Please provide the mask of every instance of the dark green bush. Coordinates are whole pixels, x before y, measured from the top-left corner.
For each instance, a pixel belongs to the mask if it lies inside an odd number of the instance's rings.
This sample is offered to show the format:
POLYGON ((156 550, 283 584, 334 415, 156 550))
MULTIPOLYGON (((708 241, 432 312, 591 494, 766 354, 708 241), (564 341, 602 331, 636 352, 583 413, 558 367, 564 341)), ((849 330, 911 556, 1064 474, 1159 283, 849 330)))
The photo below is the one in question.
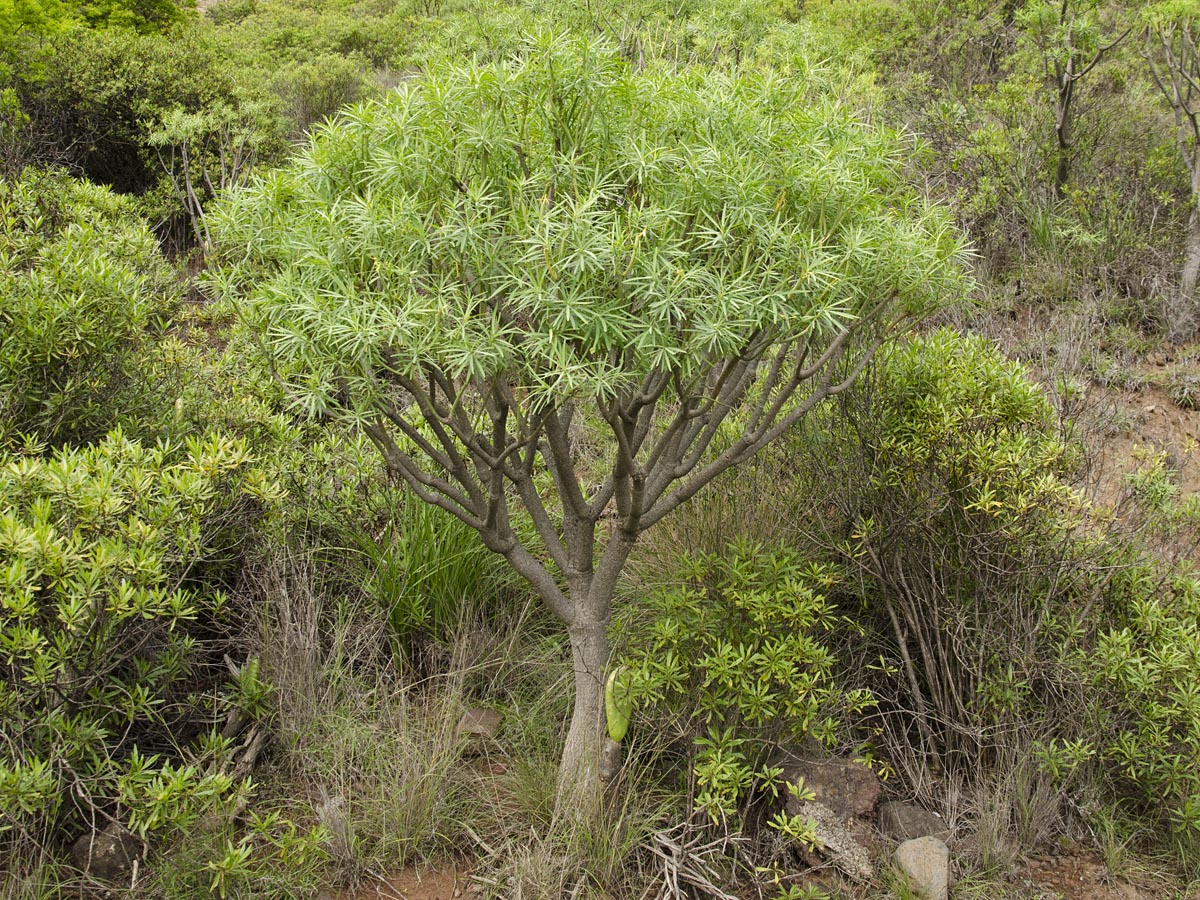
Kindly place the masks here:
POLYGON ((825 546, 832 547, 849 572, 845 590, 874 644, 868 658, 883 656, 895 677, 874 685, 898 709, 914 712, 919 735, 900 727, 898 740, 915 744, 946 769, 972 772, 1004 743, 1014 721, 1043 712, 1056 691, 1054 661, 1065 613, 1088 562, 1076 538, 1084 507, 1066 481, 1076 457, 1063 439, 1046 397, 1019 365, 1005 359, 984 341, 941 330, 895 349, 842 405, 804 451, 816 457, 818 478, 845 488, 825 501, 830 517, 805 523, 825 546))
POLYGON ((201 215, 178 196, 181 161, 185 145, 189 154, 196 203, 202 206, 216 190, 235 182, 253 163, 274 160, 283 154, 288 123, 277 113, 278 100, 266 89, 267 78, 243 68, 238 57, 218 41, 212 30, 195 25, 178 34, 140 34, 120 29, 101 31, 78 29, 53 40, 38 70, 21 71, 17 88, 33 128, 69 165, 91 180, 122 193, 143 196, 144 211, 156 220, 160 235, 185 240, 171 229, 188 216, 201 215))
POLYGON ((334 115, 340 107, 363 100, 376 90, 366 61, 336 54, 322 54, 314 58, 295 62, 283 68, 273 81, 274 90, 278 93, 297 132, 307 131, 309 127, 334 115))
POLYGON ((984 341, 944 330, 918 338, 888 354, 826 420, 799 438, 791 464, 798 473, 809 463, 806 502, 823 513, 799 523, 803 544, 832 553, 847 575, 832 595, 866 633, 845 643, 847 683, 873 691, 883 754, 904 771, 933 771, 973 784, 1004 776, 1000 768, 1015 762, 1030 769, 1029 780, 1104 806, 1118 806, 1155 842, 1192 854, 1200 827, 1200 584, 1185 571, 1152 555, 1150 539, 1167 534, 1177 543, 1200 528, 1200 503, 1178 497, 1158 456, 1129 479, 1130 491, 1142 510, 1138 534, 1116 528, 1110 516, 1094 511, 1071 486, 1080 456, 1044 396, 1019 365, 1005 359, 984 341))
POLYGON ((144 140, 150 123, 161 113, 177 107, 194 112, 236 94, 229 65, 218 48, 198 31, 184 40, 178 36, 142 35, 122 30, 99 31, 77 30, 54 40, 40 73, 20 86, 24 105, 37 122, 52 135, 55 144, 67 150, 72 163, 89 179, 124 193, 142 193, 152 188, 159 178, 159 164, 144 140))

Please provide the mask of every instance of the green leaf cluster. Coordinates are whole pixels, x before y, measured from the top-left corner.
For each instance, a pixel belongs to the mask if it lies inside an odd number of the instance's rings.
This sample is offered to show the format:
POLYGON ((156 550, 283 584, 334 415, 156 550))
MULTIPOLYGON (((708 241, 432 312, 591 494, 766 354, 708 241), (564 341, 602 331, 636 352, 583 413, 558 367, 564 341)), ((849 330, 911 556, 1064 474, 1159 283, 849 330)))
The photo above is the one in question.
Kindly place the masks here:
POLYGON ((1200 844, 1200 580, 1184 572, 1167 577, 1154 565, 1145 562, 1124 568, 1112 582, 1106 607, 1114 622, 1099 632, 1095 651, 1077 659, 1075 664, 1095 690, 1096 703, 1090 712, 1097 729, 1091 744, 1116 788, 1116 796, 1127 802, 1130 812, 1171 833, 1182 853, 1190 856, 1200 844))
POLYGON ((391 98, 357 107, 322 129, 292 164, 237 193, 212 221, 228 265, 215 281, 221 292, 245 295, 248 313, 301 404, 314 412, 349 403, 366 409, 385 387, 378 372, 415 376, 430 366, 454 379, 484 381, 502 373, 516 381, 529 405, 576 396, 609 398, 653 371, 675 371, 685 380, 765 335, 782 342, 806 335, 827 339, 853 320, 924 314, 963 290, 953 266, 961 248, 946 219, 904 190, 899 175, 902 145, 894 135, 866 128, 832 100, 814 104, 799 84, 761 74, 738 77, 653 66, 636 73, 611 50, 596 44, 545 38, 523 60, 505 65, 448 69, 402 85, 391 98))
MULTIPOLYGON (((874 412, 880 417, 868 451, 877 463, 869 489, 880 492, 879 502, 907 509, 925 520, 906 523, 905 527, 937 529, 942 516, 965 516, 980 538, 993 535, 1015 537, 1023 533, 1031 515, 1066 514, 1063 529, 1078 518, 1076 496, 1064 480, 1077 460, 1077 449, 1057 435, 1053 412, 1045 395, 1023 367, 1004 358, 984 340, 943 329, 894 348, 883 364, 883 382, 868 388, 882 401, 874 412)), ((893 523, 871 520, 860 523, 859 542, 883 538, 883 528, 891 534, 893 523)))
POLYGON ((15 181, 0 181, 0 423, 0 446, 17 442, 23 433, 56 445, 68 440, 86 440, 110 429, 119 418, 127 422, 147 411, 146 387, 139 371, 139 352, 151 339, 160 319, 177 303, 179 292, 174 274, 162 257, 153 235, 127 201, 102 188, 57 175, 28 173, 15 181))
MULTIPOLYGON (((217 739, 182 763, 182 736, 208 731, 225 712, 214 698, 221 678, 205 655, 227 608, 221 589, 221 555, 259 499, 269 493, 242 442, 215 436, 178 448, 140 445, 117 431, 85 449, 62 449, 49 456, 0 450, 0 712, 6 738, 0 746, 0 849, 36 846, 70 834, 99 815, 125 814, 140 833, 190 823, 231 787, 219 763, 228 743, 217 739)), ((247 674, 231 692, 250 707, 260 694, 247 674)))
POLYGON ((683 740, 696 788, 695 807, 714 821, 736 820, 760 789, 778 791, 778 770, 769 767, 770 756, 782 746, 798 746, 811 738, 832 747, 840 735, 840 716, 859 712, 871 704, 866 693, 842 691, 835 677, 835 658, 821 637, 846 623, 833 610, 826 596, 840 583, 841 573, 831 565, 805 563, 795 552, 739 543, 718 554, 703 554, 681 560, 678 583, 654 587, 635 606, 620 628, 628 688, 634 704, 633 734, 646 730, 683 740))

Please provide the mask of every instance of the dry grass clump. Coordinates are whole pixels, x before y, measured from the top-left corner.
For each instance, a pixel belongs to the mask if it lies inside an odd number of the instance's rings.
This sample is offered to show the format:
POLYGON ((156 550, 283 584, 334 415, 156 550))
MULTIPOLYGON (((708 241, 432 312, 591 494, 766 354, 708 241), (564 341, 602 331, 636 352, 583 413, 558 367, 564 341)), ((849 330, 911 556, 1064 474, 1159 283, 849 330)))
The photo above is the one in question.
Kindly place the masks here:
POLYGON ((396 660, 386 621, 376 605, 362 597, 333 596, 322 590, 316 564, 301 553, 279 553, 259 567, 253 593, 259 632, 252 638, 274 689, 274 740, 268 788, 272 794, 289 797, 293 816, 319 821, 325 828, 331 882, 349 887, 384 878, 403 866, 465 855, 474 858, 478 884, 496 897, 625 896, 624 890, 642 877, 640 848, 662 820, 669 796, 650 785, 650 773, 628 765, 600 829, 583 830, 553 821, 556 774, 570 699, 571 672, 562 638, 532 602, 490 618, 466 608, 448 640, 422 649, 422 660, 396 660), (501 709, 505 720, 495 739, 475 740, 457 732, 464 710, 481 706, 501 709))
POLYGON ((385 620, 365 599, 324 595, 310 563, 302 556, 278 556, 258 569, 259 640, 265 672, 275 687, 275 790, 292 793, 326 828, 336 881, 352 885, 369 874, 382 874, 409 863, 450 854, 466 845, 469 829, 479 820, 471 805, 471 773, 461 764, 465 738, 457 733, 457 723, 470 701, 467 690, 471 669, 460 664, 469 656, 477 658, 491 650, 477 643, 469 649, 462 643, 448 649, 454 663, 443 673, 418 679, 393 660, 385 620))

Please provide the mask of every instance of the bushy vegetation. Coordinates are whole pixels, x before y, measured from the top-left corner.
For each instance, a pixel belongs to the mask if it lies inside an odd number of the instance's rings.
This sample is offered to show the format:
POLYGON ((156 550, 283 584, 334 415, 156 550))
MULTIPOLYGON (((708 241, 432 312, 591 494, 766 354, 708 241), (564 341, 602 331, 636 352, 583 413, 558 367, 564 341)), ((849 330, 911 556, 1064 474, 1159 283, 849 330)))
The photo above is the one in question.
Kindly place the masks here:
POLYGON ((117 431, 88 447, 39 456, 36 448, 0 455, 0 547, 5 555, 0 642, 4 676, 0 696, 6 735, 0 766, 3 806, 0 845, 19 866, 25 851, 39 850, 118 814, 142 837, 167 828, 185 829, 227 800, 233 783, 222 765, 235 735, 220 735, 227 713, 238 704, 248 715, 260 715, 263 691, 250 668, 228 693, 220 653, 230 650, 228 596, 221 588, 237 558, 230 541, 252 506, 268 496, 270 488, 253 472, 245 445, 217 437, 180 449, 141 446, 117 431))
MULTIPOLYGON (((466 856, 484 894, 497 897, 820 897, 805 871, 822 841, 814 823, 785 813, 779 754, 856 756, 887 776, 884 791, 943 812, 961 840, 962 894, 1065 833, 1193 878, 1200 839, 1200 505, 1178 485, 1195 447, 1153 434, 1159 404, 1194 435, 1199 254, 1196 2, 1108 0, 685 0, 681 3, 286 0, 0 2, 0 894, 20 898, 75 896, 105 880, 70 849, 105 833, 129 838, 138 864, 105 887, 136 897, 299 897, 373 881, 400 867, 466 856), (498 730, 459 727, 465 711, 500 713, 498 730)), ((886 876, 858 893, 905 896, 886 876)))
MULTIPOLYGON (((840 425, 803 444, 805 453, 831 438, 815 471, 826 478, 834 471, 854 473, 850 488, 835 500, 819 531, 808 530, 804 540, 829 549, 848 571, 840 596, 866 634, 853 641, 854 652, 873 664, 845 673, 877 700, 885 756, 901 766, 932 766, 947 777, 977 781, 981 762, 1024 765, 1077 787, 1090 778, 1121 787, 1105 802, 1128 803, 1175 833, 1182 855, 1195 839, 1191 811, 1200 798, 1189 776, 1198 759, 1189 709, 1194 583, 1187 571, 1138 550, 1129 533, 1096 516, 1068 481, 1080 462, 1077 446, 1065 438, 1045 396, 1021 367, 1003 358, 982 341, 939 330, 891 353, 875 378, 863 380, 833 418, 840 425)), ((1188 514, 1171 503, 1173 492, 1160 467, 1135 478, 1141 498, 1180 529, 1188 514)))
POLYGON ((179 299, 178 278, 159 252, 156 241, 129 201, 104 189, 59 175, 30 173, 0 185, 0 350, 0 445, 14 445, 27 437, 38 443, 58 444, 96 439, 119 422, 130 423, 147 410, 153 388, 138 365, 179 299))
POLYGON ((883 655, 901 687, 895 702, 918 711, 919 746, 936 767, 974 769, 1023 712, 1026 702, 1050 703, 1058 673, 1052 668, 1073 597, 1096 562, 1079 535, 1085 516, 1082 500, 1068 484, 1075 454, 1060 432, 1048 399, 1021 367, 1003 358, 983 341, 939 330, 892 352, 873 378, 863 381, 838 414, 837 425, 819 438, 830 457, 816 471, 855 473, 843 494, 833 501, 839 513, 818 523, 848 569, 847 590, 861 606, 856 619, 884 639, 883 655))
POLYGON ((742 825, 762 790, 775 795, 785 789, 773 764, 781 749, 802 747, 810 740, 832 748, 844 734, 843 715, 856 716, 872 703, 868 691, 846 692, 839 686, 834 655, 825 644, 829 632, 853 624, 837 615, 827 597, 842 575, 829 563, 805 563, 794 551, 765 549, 742 542, 717 554, 682 559, 678 585, 662 584, 631 612, 617 682, 639 710, 637 725, 684 744, 681 755, 688 760, 695 795, 688 800, 703 817, 728 825, 742 825))

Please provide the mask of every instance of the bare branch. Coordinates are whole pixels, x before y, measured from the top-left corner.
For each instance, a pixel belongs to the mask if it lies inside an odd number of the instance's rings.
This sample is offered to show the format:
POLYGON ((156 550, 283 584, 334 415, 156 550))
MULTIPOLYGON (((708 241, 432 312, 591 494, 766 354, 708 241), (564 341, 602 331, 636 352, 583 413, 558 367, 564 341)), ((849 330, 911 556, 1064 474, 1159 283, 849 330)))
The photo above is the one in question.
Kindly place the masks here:
POLYGON ((363 424, 363 430, 381 452, 389 472, 402 477, 422 500, 446 510, 473 528, 482 531, 484 527, 484 511, 472 506, 470 499, 458 491, 450 483, 423 470, 392 438, 386 427, 379 422, 363 424))
POLYGON ((691 473, 678 471, 657 498, 651 498, 651 509, 643 516, 642 528, 649 528, 691 497, 714 478, 749 458, 796 423, 818 403, 847 390, 855 381, 883 343, 882 339, 876 339, 855 364, 844 379, 836 384, 831 383, 835 368, 829 367, 815 389, 765 430, 754 434, 744 433, 742 437, 710 463, 697 471, 693 469, 691 473), (682 484, 666 493, 670 484, 683 479, 682 484))

